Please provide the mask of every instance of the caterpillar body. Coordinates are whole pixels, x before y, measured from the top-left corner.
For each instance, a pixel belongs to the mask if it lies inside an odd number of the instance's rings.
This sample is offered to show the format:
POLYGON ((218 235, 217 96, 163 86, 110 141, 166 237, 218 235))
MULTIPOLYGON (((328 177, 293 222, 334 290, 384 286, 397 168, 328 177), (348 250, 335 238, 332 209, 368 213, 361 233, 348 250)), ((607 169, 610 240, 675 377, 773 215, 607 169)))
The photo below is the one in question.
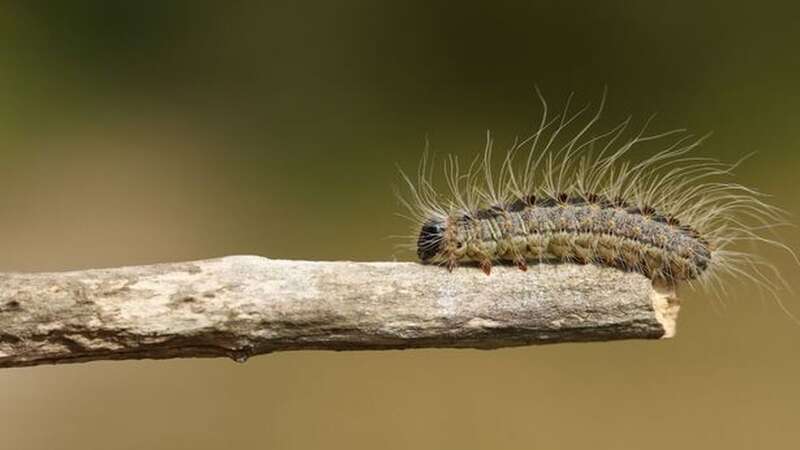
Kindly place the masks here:
POLYGON ((426 151, 414 180, 401 171, 409 192, 398 195, 414 225, 409 245, 423 263, 443 265, 451 270, 470 261, 489 275, 495 262, 511 263, 525 271, 530 263, 557 262, 603 265, 637 272, 668 283, 700 281, 725 291, 719 277, 726 273, 749 279, 773 292, 783 281, 774 266, 741 244, 768 243, 795 254, 781 242, 767 238, 764 232, 784 223, 785 211, 766 203, 761 192, 729 180, 738 163, 730 164, 691 153, 704 141, 680 130, 647 135, 649 120, 636 132, 627 137, 630 119, 604 132, 593 131, 603 109, 605 93, 595 113, 582 126, 578 124, 590 105, 571 113, 569 99, 562 112, 549 117, 547 104, 538 91, 543 111, 537 130, 524 140, 515 142, 498 162, 493 156, 494 141, 488 132, 485 150, 463 170, 456 156, 446 158, 443 168, 444 195, 426 151), (643 158, 636 152, 646 145, 661 143, 663 147, 643 158))
POLYGON ((707 268, 711 259, 711 248, 691 227, 680 225, 676 218, 659 214, 653 210, 632 207, 623 201, 612 202, 592 194, 579 197, 559 194, 558 198, 537 198, 533 195, 499 207, 477 210, 474 215, 458 214, 445 220, 431 219, 423 224, 417 243, 417 254, 423 262, 441 260, 452 268, 458 260, 474 260, 489 274, 492 259, 508 260, 525 271, 529 260, 559 260, 583 263, 595 262, 618 268, 639 270, 650 276, 660 275, 675 279, 694 279, 707 268))

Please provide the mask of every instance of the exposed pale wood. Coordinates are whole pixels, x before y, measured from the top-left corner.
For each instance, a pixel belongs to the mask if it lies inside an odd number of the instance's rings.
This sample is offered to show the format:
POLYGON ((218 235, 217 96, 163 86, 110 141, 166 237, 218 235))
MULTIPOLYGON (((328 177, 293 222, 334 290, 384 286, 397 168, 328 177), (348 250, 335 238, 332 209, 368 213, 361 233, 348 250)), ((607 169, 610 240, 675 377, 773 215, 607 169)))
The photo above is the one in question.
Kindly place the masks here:
POLYGON ((411 263, 318 262, 275 260, 254 256, 231 256, 212 260, 57 273, 0 273, 0 367, 120 359, 228 356, 241 362, 256 354, 287 350, 367 350, 430 347, 468 347, 485 349, 543 343, 670 337, 674 332, 678 303, 671 289, 654 289, 645 276, 591 265, 534 265, 525 273, 513 267, 495 267, 490 277, 475 268, 457 268, 452 274, 441 268, 411 263))

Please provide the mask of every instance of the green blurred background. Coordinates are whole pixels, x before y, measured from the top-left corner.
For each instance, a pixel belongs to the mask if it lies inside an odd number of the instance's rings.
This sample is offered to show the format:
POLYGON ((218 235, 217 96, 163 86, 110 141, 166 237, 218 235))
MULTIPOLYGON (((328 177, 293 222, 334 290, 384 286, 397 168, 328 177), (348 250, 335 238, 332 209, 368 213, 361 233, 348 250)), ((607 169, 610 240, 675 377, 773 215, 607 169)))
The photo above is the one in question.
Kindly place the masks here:
MULTIPOLYGON (((396 166, 415 168, 427 135, 435 151, 470 155, 482 149, 485 129, 492 129, 500 146, 531 130, 540 112, 532 87, 538 83, 552 104, 561 104, 573 90, 579 100, 596 100, 606 84, 609 88, 608 123, 659 113, 653 129, 687 127, 699 133, 716 132, 701 151, 730 161, 755 150, 759 152, 739 170, 739 181, 773 194, 772 201, 797 216, 800 163, 800 11, 794 2, 485 2, 481 7, 457 2, 104 2, 4 2, 0 9, 0 270, 47 271, 196 259, 242 253, 282 258, 377 260, 413 258, 397 251, 388 236, 407 232, 391 190, 398 181, 396 166)), ((684 288, 678 338, 670 341, 562 345, 493 351, 447 350, 346 353, 300 352, 257 357, 243 366, 224 359, 93 363, 0 371, 0 447, 11 449, 118 449, 315 448, 374 449, 791 448, 800 440, 800 328, 746 283, 721 301, 684 288)), ((797 290, 798 269, 784 253, 768 252, 797 290)), ((786 229, 782 239, 800 249, 800 231, 786 229)), ((796 296, 786 293, 782 298, 795 313, 800 312, 796 296)))

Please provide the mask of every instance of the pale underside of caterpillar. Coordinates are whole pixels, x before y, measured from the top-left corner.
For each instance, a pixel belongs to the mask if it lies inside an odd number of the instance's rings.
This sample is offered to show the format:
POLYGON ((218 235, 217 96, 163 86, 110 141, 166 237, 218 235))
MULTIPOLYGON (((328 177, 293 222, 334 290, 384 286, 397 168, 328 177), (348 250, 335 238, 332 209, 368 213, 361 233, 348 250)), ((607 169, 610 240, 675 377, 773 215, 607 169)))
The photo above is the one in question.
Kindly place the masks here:
POLYGON ((398 195, 414 225, 410 245, 422 262, 447 266, 448 270, 470 261, 489 274, 494 263, 512 263, 525 271, 530 263, 555 262, 590 263, 640 272, 651 278, 671 283, 698 280, 725 291, 719 276, 726 273, 752 280, 772 291, 783 281, 773 266, 753 252, 739 248, 748 243, 768 243, 794 253, 782 243, 768 238, 763 234, 784 223, 785 212, 765 202, 763 193, 729 180, 736 165, 691 154, 703 140, 679 130, 647 135, 648 120, 636 133, 628 133, 630 119, 602 132, 593 132, 603 109, 605 94, 595 113, 580 123, 590 105, 571 113, 569 99, 562 112, 549 117, 547 104, 539 93, 543 111, 537 130, 526 139, 515 142, 498 162, 493 157, 493 139, 488 132, 485 151, 463 170, 457 157, 446 157, 441 178, 436 175, 426 150, 415 180, 403 174, 409 193, 398 195), (642 148, 660 144, 660 149, 642 148))

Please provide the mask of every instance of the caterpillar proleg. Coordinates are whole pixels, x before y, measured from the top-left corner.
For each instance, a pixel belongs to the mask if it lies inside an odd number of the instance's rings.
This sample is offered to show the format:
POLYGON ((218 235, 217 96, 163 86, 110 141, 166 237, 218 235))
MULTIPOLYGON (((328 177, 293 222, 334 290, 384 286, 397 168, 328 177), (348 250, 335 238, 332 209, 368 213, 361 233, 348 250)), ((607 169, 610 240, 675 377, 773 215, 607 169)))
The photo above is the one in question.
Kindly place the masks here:
POLYGON ((552 114, 537 88, 542 110, 537 129, 523 140, 516 141, 498 160, 494 156, 494 138, 487 132, 485 151, 465 166, 454 156, 445 157, 441 178, 426 150, 415 178, 402 174, 408 192, 398 195, 414 226, 408 247, 414 250, 422 263, 442 265, 451 270, 467 262, 478 265, 488 276, 494 263, 511 263, 525 271, 530 264, 543 262, 593 264, 640 272, 649 278, 673 284, 700 282, 725 291, 721 278, 726 274, 752 280, 773 292, 783 281, 774 266, 741 244, 752 243, 774 245, 794 254, 790 248, 766 235, 772 228, 786 223, 784 211, 766 202, 764 194, 731 180, 732 172, 742 161, 730 164, 694 153, 707 136, 697 138, 681 129, 651 134, 647 131, 650 121, 632 132, 630 118, 607 130, 595 131, 605 103, 605 93, 594 113, 589 113, 589 104, 571 113, 569 99, 562 111, 552 114))

